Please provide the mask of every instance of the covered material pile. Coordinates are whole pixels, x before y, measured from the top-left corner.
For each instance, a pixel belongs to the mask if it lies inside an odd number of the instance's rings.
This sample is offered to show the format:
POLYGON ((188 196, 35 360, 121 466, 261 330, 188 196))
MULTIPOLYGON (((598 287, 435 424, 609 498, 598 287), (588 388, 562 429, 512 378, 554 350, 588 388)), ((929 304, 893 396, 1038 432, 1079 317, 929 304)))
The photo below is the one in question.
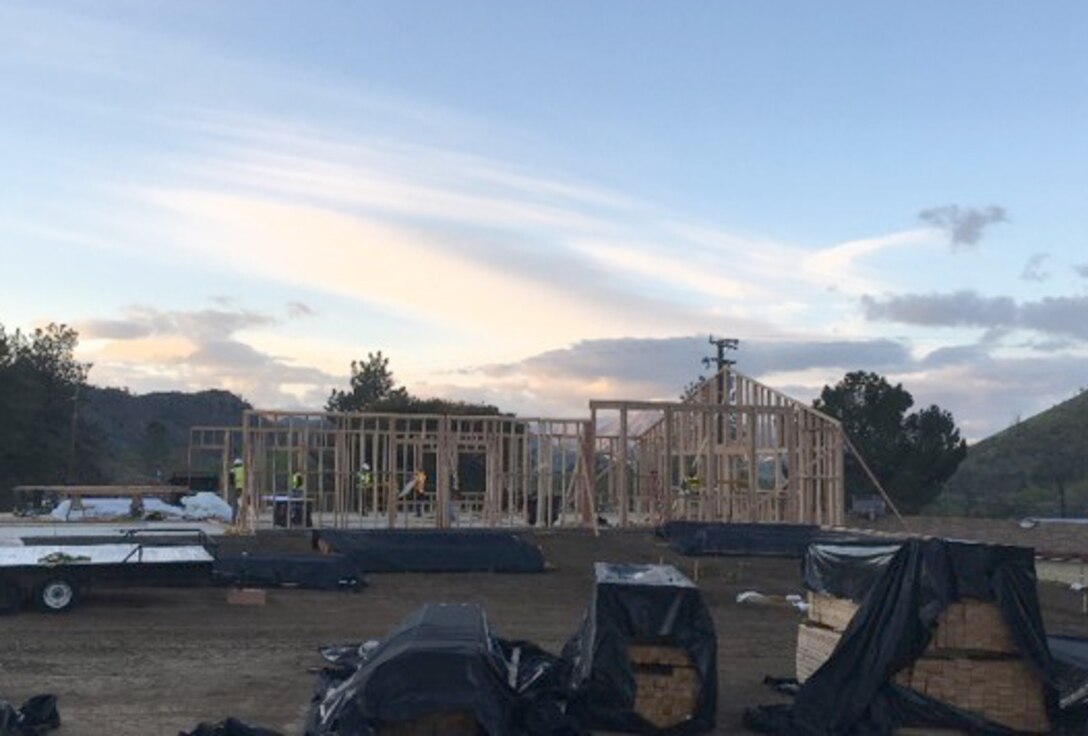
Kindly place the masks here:
POLYGON ((61 723, 55 695, 39 695, 29 698, 19 709, 0 699, 0 736, 37 736, 58 729, 61 723))
POLYGON ((567 712, 586 728, 644 733, 695 733, 713 728, 717 701, 717 643, 714 625, 698 588, 670 565, 614 565, 597 562, 595 591, 580 631, 566 646, 563 657, 571 664, 571 691, 567 712))
POLYGON ((810 544, 864 539, 862 534, 826 530, 814 525, 775 523, 737 523, 674 521, 665 524, 658 529, 658 534, 666 539, 673 550, 685 556, 757 556, 802 558, 810 544))
POLYGON ((335 552, 349 556, 361 572, 491 572, 534 573, 544 571, 544 559, 541 550, 525 538, 513 533, 487 530, 315 530, 313 537, 313 546, 323 552, 335 552))
POLYGON ((234 718, 228 718, 218 723, 202 723, 195 727, 192 731, 179 733, 179 736, 284 736, 279 732, 250 725, 234 718))
POLYGON ((474 605, 428 604, 407 619, 383 641, 361 646, 331 647, 322 652, 331 664, 320 676, 306 731, 307 736, 351 736, 374 733, 386 736, 463 736, 521 734, 532 736, 577 736, 581 732, 564 718, 558 700, 562 680, 560 662, 532 645, 500 640, 492 634, 483 609, 474 605))
POLYGON ((238 555, 219 555, 213 565, 213 575, 216 581, 227 585, 269 587, 293 587, 324 590, 349 590, 358 588, 364 584, 363 576, 350 558, 344 555, 245 553, 238 555))
POLYGON ((1057 713, 1054 669, 1041 620, 1035 586, 1033 553, 1030 549, 926 539, 906 541, 900 545, 860 544, 813 545, 804 559, 804 582, 810 593, 808 619, 799 626, 796 675, 802 684, 793 707, 771 707, 749 712, 750 726, 770 733, 889 733, 900 727, 960 729, 979 733, 1048 732, 1057 713))

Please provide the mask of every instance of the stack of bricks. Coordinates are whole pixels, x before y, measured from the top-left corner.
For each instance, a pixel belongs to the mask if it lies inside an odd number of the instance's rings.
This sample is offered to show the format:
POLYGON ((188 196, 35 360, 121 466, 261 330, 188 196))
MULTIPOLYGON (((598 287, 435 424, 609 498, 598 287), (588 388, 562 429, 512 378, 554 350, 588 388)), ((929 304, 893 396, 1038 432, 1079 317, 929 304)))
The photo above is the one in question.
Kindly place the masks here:
MULTIPOLYGON (((991 602, 967 599, 951 604, 941 613, 929 645, 922 657, 894 676, 895 682, 929 697, 975 713, 989 720, 1018 731, 1038 733, 1049 731, 1043 682, 1020 653, 998 606, 991 602)), ((808 619, 800 625, 797 652, 797 680, 802 682, 812 675, 830 656, 858 607, 851 601, 810 592, 808 619)))
POLYGON ((636 682, 635 713, 659 729, 666 729, 689 720, 695 713, 701 690, 701 680, 687 652, 679 647, 633 644, 628 647, 628 656, 636 682))

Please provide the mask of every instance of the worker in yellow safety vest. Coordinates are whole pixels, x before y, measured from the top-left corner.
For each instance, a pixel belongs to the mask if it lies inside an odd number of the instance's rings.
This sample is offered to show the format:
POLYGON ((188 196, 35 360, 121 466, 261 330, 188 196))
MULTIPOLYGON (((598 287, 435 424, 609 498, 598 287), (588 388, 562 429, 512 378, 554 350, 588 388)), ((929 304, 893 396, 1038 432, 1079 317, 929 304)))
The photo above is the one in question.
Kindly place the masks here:
POLYGON ((291 495, 295 497, 300 497, 304 495, 304 475, 299 471, 295 471, 291 476, 291 495))
POLYGON ((364 462, 360 468, 356 475, 356 485, 360 500, 360 508, 365 510, 368 496, 373 488, 373 476, 369 464, 364 462))
POLYGON ((245 470, 243 462, 241 458, 236 458, 229 472, 228 493, 228 502, 232 510, 232 518, 237 516, 239 502, 243 495, 245 483, 245 470))

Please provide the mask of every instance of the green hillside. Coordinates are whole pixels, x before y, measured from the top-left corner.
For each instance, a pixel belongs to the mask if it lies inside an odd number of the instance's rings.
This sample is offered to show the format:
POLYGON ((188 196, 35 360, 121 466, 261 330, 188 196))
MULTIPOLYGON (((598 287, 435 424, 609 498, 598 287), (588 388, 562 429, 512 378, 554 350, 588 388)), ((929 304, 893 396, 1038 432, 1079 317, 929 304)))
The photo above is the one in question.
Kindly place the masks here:
POLYGON ((1064 499, 1064 515, 1088 517, 1088 392, 1082 392, 1073 398, 1021 422, 970 447, 966 458, 949 482, 943 494, 928 512, 970 516, 1060 516, 1064 499))
POLYGON ((189 429, 195 425, 241 425, 242 411, 250 406, 241 399, 228 391, 210 390, 193 393, 171 392, 156 392, 137 396, 121 389, 91 387, 83 411, 89 430, 95 434, 95 443, 101 450, 101 468, 112 483, 146 482, 153 481, 159 476, 165 479, 173 472, 186 470, 189 429))

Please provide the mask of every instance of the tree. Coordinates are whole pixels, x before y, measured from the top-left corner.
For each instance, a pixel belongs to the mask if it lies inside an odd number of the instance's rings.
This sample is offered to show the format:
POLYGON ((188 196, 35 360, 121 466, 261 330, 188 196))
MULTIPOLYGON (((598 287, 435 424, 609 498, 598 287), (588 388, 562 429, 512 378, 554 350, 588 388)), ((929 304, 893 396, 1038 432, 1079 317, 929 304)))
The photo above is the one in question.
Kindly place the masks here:
POLYGON ((405 387, 398 387, 389 366, 389 361, 380 351, 368 354, 366 361, 352 361, 349 391, 332 390, 325 411, 336 412, 370 411, 396 413, 470 415, 499 415, 501 410, 492 405, 442 399, 438 398, 424 399, 413 396, 405 387))
POLYGON ((0 326, 0 429, 0 491, 17 484, 71 482, 98 477, 98 465, 92 440, 80 429, 84 426, 78 410, 85 399, 86 379, 91 366, 75 360, 74 351, 78 343, 78 333, 65 325, 51 324, 27 334, 17 330, 10 333, 0 326))
POLYGON ((371 410, 379 401, 408 396, 405 389, 396 387, 393 375, 388 366, 388 359, 380 351, 368 354, 366 361, 352 361, 351 368, 350 387, 348 391, 333 389, 326 404, 326 411, 342 412, 371 410))
MULTIPOLYGON (((840 420, 844 431, 899 509, 908 513, 916 513, 938 496, 966 454, 966 441, 962 439, 951 414, 935 405, 908 415, 907 411, 914 405, 913 396, 899 384, 893 386, 878 374, 858 371, 849 373, 834 387, 825 386, 814 404, 814 408, 840 420)), ((873 486, 858 461, 848 453, 845 469, 845 481, 848 496, 873 486)))

